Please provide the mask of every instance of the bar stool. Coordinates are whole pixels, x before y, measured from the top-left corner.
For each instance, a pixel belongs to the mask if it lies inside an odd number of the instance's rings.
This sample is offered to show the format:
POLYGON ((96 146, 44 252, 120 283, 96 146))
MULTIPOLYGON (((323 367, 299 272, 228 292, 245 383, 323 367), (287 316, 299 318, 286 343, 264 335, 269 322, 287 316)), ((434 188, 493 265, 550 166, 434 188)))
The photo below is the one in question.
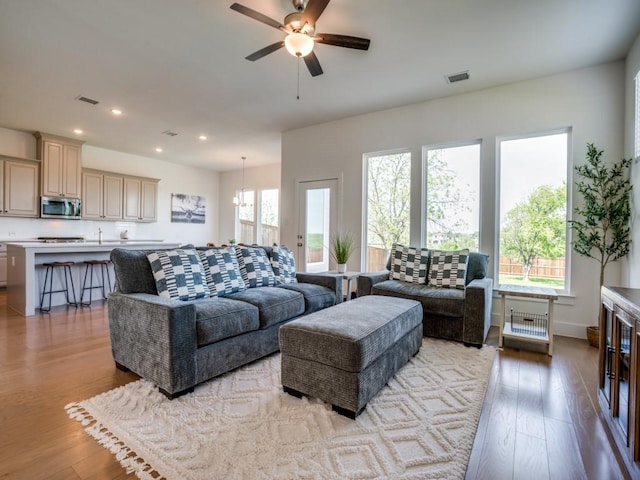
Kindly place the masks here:
POLYGON ((77 308, 78 304, 75 294, 75 288, 73 283, 73 279, 70 267, 76 263, 68 260, 67 262, 51 262, 42 264, 46 267, 45 276, 41 298, 40 309, 43 312, 50 312, 52 298, 52 294, 64 292, 68 305, 71 305, 77 308), (54 270, 58 267, 62 267, 66 288, 54 291, 52 286, 54 270), (49 295, 49 307, 44 309, 44 299, 47 294, 49 295), (71 289, 73 296, 73 302, 70 302, 69 297, 69 279, 71 284, 71 289), (47 291, 47 278, 49 281, 49 288, 47 291))
POLYGON ((111 293, 111 283, 108 265, 111 263, 110 260, 88 260, 83 262, 86 266, 83 284, 81 292, 80 306, 90 306, 92 301, 92 290, 98 288, 102 290, 102 296, 106 301, 107 295, 106 287, 111 293), (102 279, 102 283, 97 285, 93 285, 94 275, 94 266, 99 266, 102 279), (83 303, 84 295, 86 290, 89 290, 89 303, 83 303), (87 276, 89 276, 90 284, 89 288, 86 286, 87 280, 87 276), (105 273, 106 271, 107 283, 105 285, 105 273))

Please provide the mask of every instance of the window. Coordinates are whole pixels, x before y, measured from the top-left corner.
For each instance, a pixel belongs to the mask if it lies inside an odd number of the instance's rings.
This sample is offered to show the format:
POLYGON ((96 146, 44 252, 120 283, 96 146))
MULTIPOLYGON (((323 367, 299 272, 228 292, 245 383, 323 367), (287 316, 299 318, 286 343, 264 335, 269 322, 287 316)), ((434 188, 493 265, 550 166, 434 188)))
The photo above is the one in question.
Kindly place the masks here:
POLYGON ((365 155, 364 162, 365 197, 363 204, 366 210, 363 216, 365 225, 365 237, 364 242, 365 248, 363 265, 366 265, 366 271, 378 271, 384 269, 393 243, 399 243, 408 245, 410 233, 410 188, 411 156, 408 151, 394 153, 365 155))
POLYGON ((635 159, 640 159, 640 71, 635 78, 635 106, 634 143, 634 155, 635 159))
POLYGON ((262 245, 271 245, 279 242, 279 224, 278 220, 279 200, 279 189, 266 189, 257 192, 257 202, 256 199, 256 192, 251 190, 246 190, 240 193, 241 204, 237 207, 237 215, 238 219, 236 231, 236 235, 238 243, 252 244, 256 243, 262 245), (260 222, 256 224, 256 218, 260 218, 260 222))
POLYGON ((568 290, 567 270, 564 265, 567 255, 567 186, 569 131, 565 130, 560 132, 510 139, 499 141, 500 174, 499 179, 499 256, 498 283, 546 286, 560 290, 568 290))
POLYGON ((423 243, 429 248, 453 250, 467 248, 473 251, 479 251, 479 223, 480 201, 479 191, 480 179, 480 142, 469 143, 446 147, 429 146, 423 148, 423 183, 424 187, 423 220, 422 230, 424 234, 423 243))
POLYGON ((279 242, 279 189, 269 189, 260 191, 260 222, 258 234, 258 239, 257 243, 261 245, 269 246, 279 242))

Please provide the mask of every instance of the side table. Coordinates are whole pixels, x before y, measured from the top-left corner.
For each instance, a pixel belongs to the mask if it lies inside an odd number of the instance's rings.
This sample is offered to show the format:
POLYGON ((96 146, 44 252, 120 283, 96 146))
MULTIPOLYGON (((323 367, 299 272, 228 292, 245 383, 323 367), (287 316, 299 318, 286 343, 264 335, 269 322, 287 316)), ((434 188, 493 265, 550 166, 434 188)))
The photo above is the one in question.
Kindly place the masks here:
POLYGON ((346 280, 347 286, 346 293, 345 297, 347 301, 351 299, 352 285, 352 281, 358 277, 362 273, 360 272, 349 271, 342 273, 335 271, 326 271, 321 273, 335 276, 340 277, 344 280, 346 280))
POLYGON ((553 349, 553 302, 559 298, 555 290, 545 287, 501 284, 498 289, 501 299, 499 347, 503 347, 503 339, 504 337, 548 344, 548 355, 552 357, 553 349), (545 299, 548 301, 548 320, 547 331, 545 335, 532 335, 511 330, 512 325, 505 322, 506 312, 506 296, 513 297, 545 299))

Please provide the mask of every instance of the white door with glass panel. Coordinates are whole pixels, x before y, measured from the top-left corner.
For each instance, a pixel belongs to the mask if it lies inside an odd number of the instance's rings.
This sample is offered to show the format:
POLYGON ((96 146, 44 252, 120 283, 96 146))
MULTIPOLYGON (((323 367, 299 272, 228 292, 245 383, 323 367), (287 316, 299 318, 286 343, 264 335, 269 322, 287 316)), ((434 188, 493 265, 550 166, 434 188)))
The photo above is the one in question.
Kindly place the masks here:
POLYGON ((338 183, 337 179, 321 180, 323 181, 299 182, 300 213, 297 242, 298 252, 298 261, 302 271, 309 272, 321 272, 330 270, 330 239, 332 232, 336 232, 337 218, 337 195, 338 183))

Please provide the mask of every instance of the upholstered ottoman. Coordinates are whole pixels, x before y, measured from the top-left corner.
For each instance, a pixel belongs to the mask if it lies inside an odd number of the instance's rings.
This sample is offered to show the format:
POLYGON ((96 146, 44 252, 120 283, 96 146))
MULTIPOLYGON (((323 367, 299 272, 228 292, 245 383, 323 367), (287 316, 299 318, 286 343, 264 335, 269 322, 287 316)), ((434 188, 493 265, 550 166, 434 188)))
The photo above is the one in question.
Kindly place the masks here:
POLYGON ((283 325, 279 332, 282 371, 281 379, 285 392, 299 397, 305 395, 316 397, 332 404, 334 410, 353 419, 364 410, 368 401, 380 391, 391 377, 419 351, 422 340, 422 308, 419 302, 400 298, 380 296, 365 296, 306 316, 283 325))

